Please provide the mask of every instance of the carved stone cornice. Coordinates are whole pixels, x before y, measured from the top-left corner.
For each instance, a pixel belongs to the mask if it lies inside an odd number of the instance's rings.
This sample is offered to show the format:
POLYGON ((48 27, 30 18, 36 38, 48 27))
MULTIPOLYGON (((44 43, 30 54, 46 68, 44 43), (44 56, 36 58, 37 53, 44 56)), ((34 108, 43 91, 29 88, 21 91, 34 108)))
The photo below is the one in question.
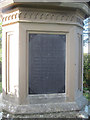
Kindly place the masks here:
POLYGON ((80 16, 76 14, 76 11, 69 12, 65 11, 58 11, 54 10, 56 11, 50 10, 38 9, 22 8, 17 8, 19 9, 15 11, 4 15, 3 16, 2 20, 3 24, 4 25, 9 24, 15 22, 31 22, 35 23, 33 22, 40 23, 53 23, 68 24, 75 24, 80 26, 83 27, 83 20, 80 16))
POLYGON ((3 14, 2 17, 2 25, 6 25, 11 23, 19 21, 19 19, 20 11, 18 10, 15 11, 7 14, 3 14))

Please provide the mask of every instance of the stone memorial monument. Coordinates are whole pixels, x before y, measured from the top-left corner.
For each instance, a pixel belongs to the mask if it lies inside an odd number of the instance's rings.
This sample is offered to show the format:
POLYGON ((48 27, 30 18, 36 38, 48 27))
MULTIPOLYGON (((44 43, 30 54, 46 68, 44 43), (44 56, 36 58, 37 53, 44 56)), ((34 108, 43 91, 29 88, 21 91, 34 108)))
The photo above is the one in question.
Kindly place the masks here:
POLYGON ((2 30, 2 66, 2 75, 3 101, 4 105, 3 110, 16 115, 41 115, 48 114, 59 113, 63 111, 78 111, 84 107, 87 103, 87 100, 83 96, 83 54, 83 50, 82 48, 83 44, 82 40, 83 28, 83 20, 90 15, 88 11, 89 9, 87 3, 66 3, 62 2, 58 3, 50 3, 46 2, 38 3, 29 2, 29 0, 5 0, 0 3, 2 7, 2 23, 3 21, 2 30))

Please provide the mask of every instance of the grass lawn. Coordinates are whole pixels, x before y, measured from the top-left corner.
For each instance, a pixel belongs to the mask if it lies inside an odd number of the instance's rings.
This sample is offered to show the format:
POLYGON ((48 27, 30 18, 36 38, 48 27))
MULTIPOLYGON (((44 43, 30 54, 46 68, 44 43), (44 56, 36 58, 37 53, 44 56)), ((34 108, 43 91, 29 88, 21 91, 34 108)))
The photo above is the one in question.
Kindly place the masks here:
POLYGON ((2 91, 2 82, 0 82, 0 94, 2 91))

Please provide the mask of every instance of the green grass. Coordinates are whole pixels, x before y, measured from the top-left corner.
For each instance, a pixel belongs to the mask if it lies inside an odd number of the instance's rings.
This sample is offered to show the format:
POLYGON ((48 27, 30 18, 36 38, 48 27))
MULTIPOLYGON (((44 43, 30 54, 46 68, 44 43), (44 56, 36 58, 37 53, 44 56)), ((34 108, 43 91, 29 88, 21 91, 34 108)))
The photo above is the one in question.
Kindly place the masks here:
POLYGON ((0 82, 0 94, 2 91, 2 82, 0 82))

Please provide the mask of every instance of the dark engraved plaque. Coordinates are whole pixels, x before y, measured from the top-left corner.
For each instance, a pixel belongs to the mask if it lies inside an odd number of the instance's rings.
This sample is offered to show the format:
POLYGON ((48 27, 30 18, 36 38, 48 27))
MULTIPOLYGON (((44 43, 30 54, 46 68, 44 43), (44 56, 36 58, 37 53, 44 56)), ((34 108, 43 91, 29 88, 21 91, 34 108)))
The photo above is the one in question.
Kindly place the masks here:
POLYGON ((65 60, 66 42, 66 35, 44 34, 30 34, 29 37, 29 94, 41 94, 58 93, 65 93, 65 60))

